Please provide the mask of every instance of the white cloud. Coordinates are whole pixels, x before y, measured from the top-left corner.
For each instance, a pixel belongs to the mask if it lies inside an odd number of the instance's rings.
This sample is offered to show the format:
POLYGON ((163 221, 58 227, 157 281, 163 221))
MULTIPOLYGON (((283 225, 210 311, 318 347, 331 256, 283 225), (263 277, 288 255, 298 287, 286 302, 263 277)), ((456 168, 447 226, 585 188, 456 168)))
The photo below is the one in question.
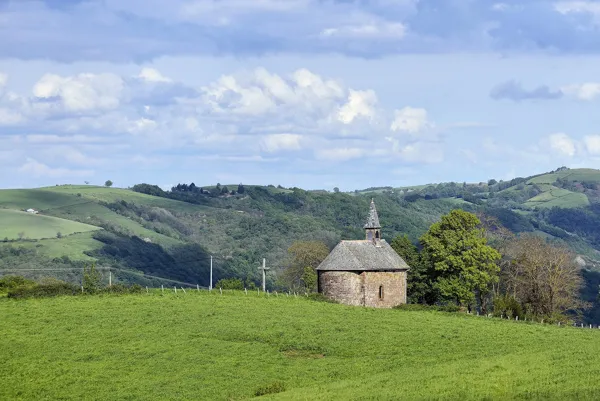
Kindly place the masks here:
POLYGON ((297 111, 322 113, 331 109, 333 104, 340 101, 346 93, 340 84, 332 80, 325 80, 318 75, 304 69, 300 69, 294 72, 290 78, 286 79, 276 74, 272 74, 260 67, 249 74, 241 74, 237 76, 229 75, 222 76, 219 80, 203 88, 204 100, 211 106, 214 111, 223 112, 232 112, 243 115, 256 116, 293 108, 297 111))
POLYGON ((548 138, 551 149, 560 154, 572 157, 576 154, 576 144, 574 140, 565 133, 553 133, 548 138))
POLYGON ((0 126, 16 125, 24 121, 24 117, 20 113, 10 110, 6 108, 0 108, 0 126))
POLYGON ((8 75, 4 73, 0 72, 0 89, 1 89, 6 86, 7 82, 8 82, 8 75))
POLYGON ((120 102, 120 97, 124 84, 122 78, 113 74, 96 74, 84 73, 74 76, 63 77, 53 74, 46 74, 33 86, 33 93, 36 98, 41 99, 56 99, 65 111, 71 112, 96 111, 113 109, 118 107, 120 102))
POLYGON ((600 4, 596 2, 588 1, 562 1, 554 4, 555 10, 561 14, 578 13, 588 13, 596 15, 600 15, 600 4))
POLYGON ((561 88, 562 92, 568 95, 573 96, 581 100, 592 100, 597 97, 600 93, 600 83, 588 82, 589 83, 567 85, 561 88))
POLYGON ((283 134, 278 134, 268 135, 262 139, 261 144, 261 148, 265 151, 270 153, 282 150, 301 150, 301 143, 302 135, 285 133, 283 134))
POLYGON ((600 135, 592 135, 588 136, 585 136, 583 140, 586 149, 589 154, 595 156, 600 155, 600 135))
POLYGON ((338 116, 339 121, 345 124, 350 124, 358 117, 372 118, 375 114, 374 106, 377 102, 377 97, 374 91, 370 90, 362 91, 358 91, 350 89, 347 103, 342 106, 339 111, 338 116))
POLYGON ((334 148, 332 149, 317 149, 315 152, 315 157, 319 160, 335 161, 340 162, 363 157, 366 153, 365 149, 361 148, 334 148))
POLYGON ((133 134, 137 134, 152 131, 158 127, 156 121, 142 117, 142 118, 136 120, 131 123, 127 131, 133 134))
POLYGON ((142 80, 149 82, 156 82, 169 83, 173 81, 169 78, 164 76, 157 70, 152 68, 144 67, 140 72, 137 77, 142 80))
POLYGON ((94 174, 93 170, 76 170, 64 168, 52 168, 32 158, 27 158, 26 162, 17 170, 21 173, 29 175, 36 178, 45 177, 51 178, 74 177, 86 177, 94 174))
POLYGON ((329 28, 325 29, 321 32, 321 36, 326 37, 359 38, 393 39, 400 39, 405 36, 407 28, 402 23, 386 23, 381 21, 377 23, 357 25, 350 25, 333 28, 329 28))
POLYGON ((418 134, 424 129, 433 125, 428 121, 427 112, 424 108, 405 107, 394 112, 394 119, 389 128, 393 131, 397 131, 406 132, 412 134, 418 134))

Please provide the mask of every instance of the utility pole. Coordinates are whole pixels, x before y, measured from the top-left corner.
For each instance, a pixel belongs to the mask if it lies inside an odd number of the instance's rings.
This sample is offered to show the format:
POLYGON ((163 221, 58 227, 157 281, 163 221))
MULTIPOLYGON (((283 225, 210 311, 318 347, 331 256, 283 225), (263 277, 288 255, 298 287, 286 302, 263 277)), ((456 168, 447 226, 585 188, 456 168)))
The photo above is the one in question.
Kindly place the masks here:
POLYGON ((210 275, 209 290, 212 290, 213 274, 213 257, 211 254, 210 259, 210 275))

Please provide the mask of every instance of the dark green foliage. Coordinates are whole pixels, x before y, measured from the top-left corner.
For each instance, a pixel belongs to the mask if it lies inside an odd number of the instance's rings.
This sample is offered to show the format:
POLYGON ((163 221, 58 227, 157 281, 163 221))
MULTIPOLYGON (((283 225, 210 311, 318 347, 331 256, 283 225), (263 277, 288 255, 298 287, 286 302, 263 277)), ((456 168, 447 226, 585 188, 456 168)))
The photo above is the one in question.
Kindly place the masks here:
POLYGON ((280 393, 285 391, 285 385, 283 382, 277 381, 267 385, 259 387, 255 392, 254 395, 258 397, 264 395, 280 393))
POLYGON ((394 237, 390 245, 407 263, 411 267, 408 273, 407 286, 408 302, 413 304, 420 303, 434 303, 436 298, 433 288, 432 277, 428 271, 428 264, 423 261, 416 246, 410 240, 407 235, 394 237))
POLYGON ((57 280, 53 280, 48 282, 42 283, 35 285, 26 285, 15 288, 9 291, 7 295, 10 298, 37 298, 61 296, 69 295, 69 296, 81 294, 81 288, 75 285, 57 280))
POLYGON ((519 319, 523 319, 524 315, 523 309, 519 301, 513 296, 508 294, 498 295, 494 298, 493 305, 493 310, 494 316, 501 316, 511 318, 519 317, 519 319))
POLYGON ((307 293, 313 292, 317 290, 317 284, 318 276, 314 268, 309 266, 305 266, 301 279, 305 287, 307 293))
POLYGON ((499 269, 495 262, 502 257, 497 251, 488 245, 483 230, 479 228, 481 222, 474 214, 459 210, 454 210, 448 214, 443 216, 441 221, 433 224, 428 231, 420 240, 424 252, 427 256, 425 260, 429 263, 428 269, 430 277, 434 278, 434 288, 444 297, 449 300, 455 301, 458 305, 470 307, 474 302, 476 297, 479 304, 485 309, 485 301, 493 283, 497 282, 499 269))
POLYGON ((90 266, 85 268, 83 272, 83 286, 84 292, 90 294, 94 294, 98 292, 101 287, 101 276, 100 272, 96 268, 94 263, 90 266))
POLYGON ((514 233, 525 232, 530 232, 535 230, 529 218, 523 215, 506 208, 493 207, 491 208, 484 208, 486 214, 497 218, 502 225, 514 233))
POLYGON ((233 278, 229 278, 231 279, 222 279, 218 281, 215 285, 215 288, 220 288, 228 290, 244 290, 244 284, 241 279, 233 278))
POLYGON ((111 187, 113 184, 114 183, 110 180, 107 180, 104 185, 107 187, 111 187))
POLYGON ((154 185, 142 183, 143 184, 137 184, 132 187, 132 190, 136 192, 142 193, 154 196, 165 197, 166 197, 166 192, 156 185, 154 185))
MULTIPOLYGON (((96 232, 94 238, 104 243, 102 248, 89 254, 106 263, 124 268, 132 268, 154 276, 170 278, 185 282, 197 283, 203 286, 208 286, 210 263, 210 257, 203 248, 196 244, 187 244, 166 250, 160 245, 147 242, 136 236, 127 237, 105 232, 96 232)), ((214 280, 218 280, 224 272, 215 270, 214 280)))
POLYGON ((20 276, 5 276, 0 278, 0 293, 5 293, 19 287, 30 287, 36 284, 35 282, 24 277, 20 276))

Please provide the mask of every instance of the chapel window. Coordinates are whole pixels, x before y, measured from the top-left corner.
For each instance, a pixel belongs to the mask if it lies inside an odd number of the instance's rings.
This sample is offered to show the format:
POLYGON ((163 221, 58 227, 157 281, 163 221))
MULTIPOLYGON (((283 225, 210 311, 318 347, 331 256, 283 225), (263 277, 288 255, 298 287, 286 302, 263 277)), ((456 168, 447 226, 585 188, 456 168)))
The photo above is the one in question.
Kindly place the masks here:
POLYGON ((380 286, 379 289, 379 298, 381 301, 384 297, 384 291, 383 286, 380 286))

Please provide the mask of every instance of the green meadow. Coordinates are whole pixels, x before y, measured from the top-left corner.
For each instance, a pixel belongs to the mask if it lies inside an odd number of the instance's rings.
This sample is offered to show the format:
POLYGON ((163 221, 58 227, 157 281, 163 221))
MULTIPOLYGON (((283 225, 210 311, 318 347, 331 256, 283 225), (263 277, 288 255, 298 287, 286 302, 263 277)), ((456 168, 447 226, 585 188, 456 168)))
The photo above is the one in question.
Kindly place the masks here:
POLYGON ((94 226, 51 216, 37 215, 21 211, 5 209, 0 209, 0 238, 7 238, 11 240, 19 238, 19 233, 23 234, 24 238, 33 239, 56 238, 58 233, 65 236, 75 233, 81 233, 98 230, 101 228, 94 226))
POLYGON ((1 400, 8 400, 139 400, 178 399, 240 400, 264 394, 263 399, 319 400, 386 399, 434 400, 564 399, 597 399, 600 395, 600 330, 562 327, 440 312, 370 309, 317 302, 301 297, 248 293, 179 291, 175 295, 171 289, 163 295, 155 290, 147 294, 123 296, 89 296, 23 300, 0 299, 0 354, 1 400))

